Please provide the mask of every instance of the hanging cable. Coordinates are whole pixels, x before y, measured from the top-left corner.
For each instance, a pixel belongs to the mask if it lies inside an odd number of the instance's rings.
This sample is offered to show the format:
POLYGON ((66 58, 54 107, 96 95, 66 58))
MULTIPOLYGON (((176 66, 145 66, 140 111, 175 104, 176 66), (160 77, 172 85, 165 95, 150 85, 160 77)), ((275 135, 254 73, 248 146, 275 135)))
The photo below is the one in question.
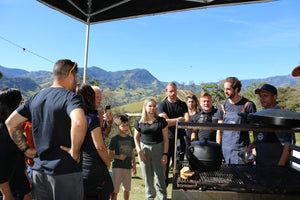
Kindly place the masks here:
POLYGON ((26 51, 32 54, 45 60, 52 63, 56 63, 54 62, 53 61, 38 54, 28 50, 26 48, 22 47, 19 45, 4 38, 5 37, 0 36, 0 38, 9 43, 17 47, 22 49, 24 53, 26 51))

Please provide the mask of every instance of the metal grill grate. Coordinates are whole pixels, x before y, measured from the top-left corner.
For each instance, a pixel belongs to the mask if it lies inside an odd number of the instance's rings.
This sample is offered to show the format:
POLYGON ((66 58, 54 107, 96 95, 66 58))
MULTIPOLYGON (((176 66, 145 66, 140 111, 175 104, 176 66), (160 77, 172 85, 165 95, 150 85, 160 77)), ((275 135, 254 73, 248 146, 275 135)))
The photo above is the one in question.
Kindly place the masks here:
POLYGON ((300 184, 300 174, 296 171, 289 167, 281 166, 256 166, 246 167, 242 165, 233 165, 232 167, 234 171, 238 174, 239 178, 240 176, 246 184, 256 185, 277 187, 288 186, 299 186, 300 184), (294 177, 299 177, 297 178, 294 177))
POLYGON ((230 165, 222 164, 220 170, 208 172, 196 172, 194 176, 189 179, 183 179, 179 177, 177 179, 177 188, 188 189, 212 190, 225 191, 254 192, 261 193, 281 193, 300 192, 300 173, 296 171, 291 168, 282 166, 266 166, 262 167, 250 165, 230 165))
POLYGON ((235 188, 240 187, 244 185, 244 182, 237 176, 235 174, 230 166, 226 165, 222 165, 220 169, 221 170, 206 172, 196 172, 194 176, 188 179, 183 179, 179 177, 177 179, 177 186, 178 188, 191 189, 199 189, 199 188, 203 189, 207 189, 222 190, 222 188, 227 187, 235 188))
POLYGON ((239 185, 240 184, 244 184, 242 180, 234 174, 231 168, 227 165, 222 165, 220 169, 221 170, 216 171, 206 172, 201 172, 197 173, 199 177, 198 182, 200 184, 235 184, 239 185))

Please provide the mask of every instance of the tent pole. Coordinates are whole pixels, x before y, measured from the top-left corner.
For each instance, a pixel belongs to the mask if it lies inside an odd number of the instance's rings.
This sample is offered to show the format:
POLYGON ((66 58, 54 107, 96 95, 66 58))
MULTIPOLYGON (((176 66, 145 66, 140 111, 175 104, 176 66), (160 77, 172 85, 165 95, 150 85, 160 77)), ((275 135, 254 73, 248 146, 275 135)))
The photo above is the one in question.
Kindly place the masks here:
POLYGON ((89 34, 90 26, 89 18, 88 20, 86 32, 86 38, 85 53, 85 59, 84 68, 83 79, 83 83, 86 83, 87 65, 88 57, 89 38, 89 34))

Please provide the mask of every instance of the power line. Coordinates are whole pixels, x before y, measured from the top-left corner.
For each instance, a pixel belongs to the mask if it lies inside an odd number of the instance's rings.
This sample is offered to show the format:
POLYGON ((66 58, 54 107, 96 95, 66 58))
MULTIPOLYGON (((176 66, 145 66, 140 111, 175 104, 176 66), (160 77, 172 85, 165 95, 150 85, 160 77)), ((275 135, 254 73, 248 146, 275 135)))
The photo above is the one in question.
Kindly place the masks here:
POLYGON ((5 38, 1 36, 0 37, 0 38, 9 43, 17 47, 22 49, 24 53, 26 51, 32 54, 45 60, 52 63, 56 63, 51 60, 47 58, 36 53, 26 49, 26 48, 19 45, 9 40, 8 40, 5 38))

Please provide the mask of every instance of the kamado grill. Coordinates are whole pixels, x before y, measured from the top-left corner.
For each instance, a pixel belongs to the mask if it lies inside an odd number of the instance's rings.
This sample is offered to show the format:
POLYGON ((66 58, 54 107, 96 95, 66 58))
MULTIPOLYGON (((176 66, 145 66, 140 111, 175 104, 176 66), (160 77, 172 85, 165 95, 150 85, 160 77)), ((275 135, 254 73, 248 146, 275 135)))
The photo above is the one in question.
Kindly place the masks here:
MULTIPOLYGON (((295 199, 300 200, 300 147, 292 146, 291 160, 292 166, 263 166, 248 164, 243 165, 231 164, 222 164, 218 170, 206 171, 199 171, 192 169, 195 173, 192 177, 186 179, 180 178, 180 169, 176 170, 176 166, 190 166, 188 162, 176 163, 178 159, 175 159, 174 168, 173 181, 172 200, 197 199, 214 199, 218 200, 223 199, 267 199, 271 200, 278 199, 295 199)), ((289 128, 282 126, 251 124, 228 124, 206 123, 196 123, 178 122, 176 126, 176 132, 175 137, 177 138, 177 128, 191 129, 224 130, 255 131, 272 132, 296 132, 300 130, 299 127, 289 128)), ((177 155, 176 148, 175 149, 175 155, 177 155)))

